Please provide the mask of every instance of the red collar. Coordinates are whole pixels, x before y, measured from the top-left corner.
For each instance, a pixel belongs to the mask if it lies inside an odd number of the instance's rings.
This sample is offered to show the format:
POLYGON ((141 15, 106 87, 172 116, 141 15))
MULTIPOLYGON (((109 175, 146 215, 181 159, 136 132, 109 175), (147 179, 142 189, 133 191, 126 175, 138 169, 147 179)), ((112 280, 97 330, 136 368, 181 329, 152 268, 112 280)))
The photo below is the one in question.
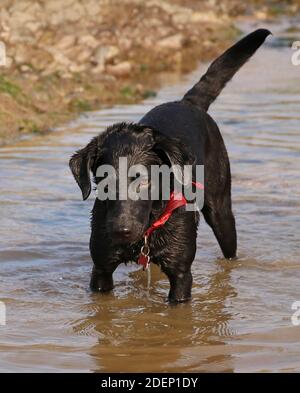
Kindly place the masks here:
MULTIPOLYGON (((186 205, 187 201, 182 193, 175 193, 174 190, 171 194, 170 199, 167 204, 164 211, 158 219, 152 223, 152 224, 146 231, 144 235, 144 244, 141 249, 140 255, 137 263, 143 265, 144 269, 147 269, 150 263, 150 248, 148 244, 149 237, 151 236, 152 232, 156 230, 165 224, 169 219, 174 211, 178 208, 186 205)), ((200 183, 196 182, 191 183, 200 189, 204 189, 204 185, 200 183)))

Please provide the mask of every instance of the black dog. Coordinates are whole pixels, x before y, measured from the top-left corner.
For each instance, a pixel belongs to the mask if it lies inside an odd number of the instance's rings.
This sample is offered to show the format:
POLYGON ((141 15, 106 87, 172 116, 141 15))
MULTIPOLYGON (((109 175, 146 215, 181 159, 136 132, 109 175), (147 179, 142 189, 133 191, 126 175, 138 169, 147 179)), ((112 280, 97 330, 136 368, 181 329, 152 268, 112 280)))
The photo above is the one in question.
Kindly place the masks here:
MULTIPOLYGON (((271 32, 260 28, 239 41, 213 62, 199 82, 179 101, 159 105, 146 114, 137 124, 116 124, 110 127, 103 133, 92 139, 88 145, 74 154, 70 161, 70 168, 82 192, 84 201, 88 197, 91 191, 90 170, 97 184, 96 171, 101 164, 109 164, 117 168, 119 157, 127 157, 129 164, 142 164, 148 167, 153 164, 183 165, 188 164, 205 165, 205 179, 204 204, 202 211, 206 221, 211 227, 217 239, 225 258, 235 258, 237 245, 235 223, 231 207, 231 178, 229 160, 221 134, 214 120, 207 114, 207 110, 226 84, 238 70, 255 52, 271 32)), ((145 232, 164 210, 167 202, 162 200, 155 201, 147 200, 125 200, 114 200, 101 201, 96 198, 92 213, 90 249, 94 265, 90 285, 92 290, 101 291, 110 291, 113 287, 113 272, 121 262, 137 261, 145 232)), ((152 234, 149 245, 151 258, 169 278, 170 284, 169 300, 175 302, 187 301, 191 296, 192 277, 191 267, 196 251, 196 239, 199 214, 181 207, 175 210, 165 225, 152 234)))

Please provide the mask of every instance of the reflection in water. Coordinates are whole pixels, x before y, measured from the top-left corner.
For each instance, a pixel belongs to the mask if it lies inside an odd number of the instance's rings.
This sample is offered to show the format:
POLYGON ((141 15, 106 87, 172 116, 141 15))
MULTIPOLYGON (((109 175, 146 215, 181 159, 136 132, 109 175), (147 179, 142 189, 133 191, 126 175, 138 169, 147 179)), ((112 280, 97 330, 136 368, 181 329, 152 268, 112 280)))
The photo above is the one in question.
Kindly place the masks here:
MULTIPOLYGON (((166 304, 168 285, 166 277, 153 265, 151 289, 147 290, 145 274, 135 265, 120 266, 115 273, 116 286, 113 293, 107 295, 91 294, 88 289, 91 262, 89 254, 89 214, 93 204, 92 198, 84 203, 68 169, 68 158, 110 123, 136 120, 155 105, 180 97, 203 72, 204 66, 188 77, 162 89, 157 96, 138 105, 121 106, 90 113, 69 125, 41 138, 24 141, 15 146, 0 148, 0 301, 6 302, 7 326, 0 326, 0 371, 232 371, 300 371, 299 328, 291 325, 291 304, 300 298, 299 282, 300 278, 299 248, 300 166, 299 126, 300 116, 300 68, 291 65, 291 48, 265 45, 226 88, 212 108, 212 115, 217 120, 229 151, 233 178, 233 205, 237 220, 239 260, 230 262, 217 259, 221 254, 215 239, 207 225, 201 220, 198 237, 198 248, 193 267, 194 284, 192 302, 175 307, 166 304)), ((269 26, 275 35, 277 26, 269 26)))
MULTIPOLYGON (((226 301, 237 294, 230 283, 230 273, 235 264, 230 265, 226 262, 228 266, 219 266, 218 270, 210 276, 201 293, 190 303, 173 306, 166 305, 162 308, 161 299, 157 299, 157 295, 154 288, 159 287, 162 282, 162 276, 156 266, 152 266, 153 280, 147 297, 144 301, 138 296, 128 295, 127 299, 116 304, 113 294, 104 296, 93 294, 92 297, 94 310, 93 314, 76 324, 74 328, 78 333, 82 330, 95 330, 99 336, 98 343, 91 349, 91 354, 96 360, 96 366, 94 371, 161 371, 169 371, 174 370, 174 366, 178 371, 191 370, 195 367, 194 363, 190 364, 183 358, 182 347, 188 348, 197 345, 213 345, 220 346, 224 345, 223 338, 231 334, 228 324, 231 316, 226 309, 226 301)), ((208 353, 206 359, 201 360, 201 370, 205 370, 207 364, 212 366, 226 360, 226 371, 233 371, 229 368, 231 355, 215 354, 211 357, 208 353)), ((141 290, 142 271, 136 271, 133 284, 136 292, 141 290)))

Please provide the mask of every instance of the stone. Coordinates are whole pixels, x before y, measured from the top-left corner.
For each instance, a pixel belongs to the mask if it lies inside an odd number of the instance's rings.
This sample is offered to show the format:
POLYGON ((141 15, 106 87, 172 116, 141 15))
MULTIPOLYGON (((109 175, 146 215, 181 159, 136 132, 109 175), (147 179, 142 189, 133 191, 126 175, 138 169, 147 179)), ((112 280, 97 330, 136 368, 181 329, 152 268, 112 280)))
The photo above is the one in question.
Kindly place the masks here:
POLYGON ((5 66, 6 68, 10 68, 11 67, 13 63, 13 59, 11 57, 7 56, 6 58, 6 62, 5 66))
POLYGON ((31 33, 36 33, 39 29, 43 27, 42 23, 41 23, 37 21, 29 21, 31 22, 27 22, 25 26, 31 33))
POLYGON ((14 56, 14 60, 17 65, 19 65, 27 62, 28 58, 28 48, 22 45, 18 45, 16 48, 14 56))
POLYGON ((96 63, 103 66, 107 63, 108 63, 118 56, 119 52, 119 49, 115 46, 101 46, 97 48, 94 54, 93 58, 96 63))
POLYGON ((172 17, 172 21, 175 25, 182 24, 184 25, 190 22, 191 21, 192 11, 190 10, 187 11, 189 12, 185 12, 175 13, 172 17))
MULTIPOLYGON (((62 13, 62 4, 61 0, 48 0, 46 1, 45 2, 45 11, 49 13, 62 13)), ((66 8, 73 7, 74 0, 64 0, 63 4, 65 9, 66 8)))
POLYGON ((98 65, 93 68, 92 68, 91 72, 96 75, 101 74, 104 72, 105 68, 106 67, 102 64, 98 64, 98 65))
POLYGON ((83 5, 77 1, 73 0, 64 0, 62 5, 62 0, 47 0, 45 3, 45 10, 50 14, 47 19, 49 19, 50 23, 54 25, 58 25, 62 23, 71 22, 78 22, 84 18, 86 11, 83 5))
POLYGON ((74 2, 71 7, 68 7, 64 8, 63 14, 65 19, 72 22, 76 22, 80 20, 84 17, 85 11, 83 5, 77 2, 74 2))
POLYGON ((26 73, 31 72, 31 69, 28 65, 24 64, 20 66, 20 70, 22 73, 26 73))
POLYGON ((81 63, 90 62, 92 54, 91 49, 89 48, 82 48, 82 50, 80 50, 77 57, 76 62, 81 63))
POLYGON ((85 64, 77 65, 79 64, 72 63, 68 68, 70 72, 75 73, 80 73, 85 71, 87 67, 86 66, 85 64))
POLYGON ((76 37, 73 35, 65 35, 55 44, 56 48, 63 50, 71 47, 74 46, 76 41, 76 37))
POLYGON ((149 19, 145 21, 147 26, 150 27, 154 27, 161 26, 162 22, 160 19, 154 18, 149 18, 149 19))
POLYGON ((222 18, 214 13, 210 11, 208 12, 195 12, 191 15, 190 22, 193 23, 208 23, 219 24, 224 22, 224 18, 222 18))
POLYGON ((97 19, 98 23, 101 23, 102 19, 100 14, 99 16, 99 14, 101 10, 101 5, 97 0, 95 3, 95 0, 85 0, 84 3, 84 5, 87 15, 92 18, 97 19))
MULTIPOLYGON (((72 62, 69 58, 59 51, 54 48, 48 47, 47 49, 48 51, 52 56, 55 64, 57 64, 66 68, 68 68, 70 65, 71 67, 72 62)), ((59 68, 61 68, 60 66, 59 68)))
POLYGON ((212 47, 213 46, 213 42, 210 40, 204 40, 202 43, 203 47, 208 48, 212 47))
POLYGON ((110 65, 106 68, 108 73, 114 76, 120 77, 124 77, 129 75, 132 70, 132 66, 130 62, 126 61, 125 61, 115 65, 110 65))
POLYGON ((98 40, 95 37, 91 35, 82 35, 84 36, 79 36, 78 41, 79 45, 86 46, 90 48, 95 49, 99 44, 98 40))
POLYGON ((266 20, 268 19, 268 15, 267 11, 259 10, 261 11, 256 11, 255 13, 255 17, 260 20, 266 20))
POLYGON ((170 49, 177 50, 182 48, 183 44, 183 35, 179 33, 162 39, 157 42, 157 47, 164 49, 170 49))
MULTIPOLYGON (((130 39, 124 38, 120 38, 119 41, 119 45, 118 45, 122 50, 127 51, 131 49, 132 45, 132 41, 130 39)), ((118 54, 119 53, 116 53, 116 57, 118 54)))

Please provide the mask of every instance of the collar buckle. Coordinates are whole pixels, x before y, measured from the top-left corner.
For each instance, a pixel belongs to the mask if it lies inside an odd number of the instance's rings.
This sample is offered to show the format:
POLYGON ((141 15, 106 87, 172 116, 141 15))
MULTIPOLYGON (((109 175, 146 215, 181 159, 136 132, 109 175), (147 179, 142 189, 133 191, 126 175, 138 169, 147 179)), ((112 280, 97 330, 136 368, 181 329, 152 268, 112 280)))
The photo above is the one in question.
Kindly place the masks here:
POLYGON ((144 236, 144 243, 142 247, 141 246, 140 254, 138 260, 138 264, 142 265, 144 270, 147 270, 150 264, 150 255, 149 257, 150 252, 150 248, 148 244, 148 237, 146 236, 144 236))

